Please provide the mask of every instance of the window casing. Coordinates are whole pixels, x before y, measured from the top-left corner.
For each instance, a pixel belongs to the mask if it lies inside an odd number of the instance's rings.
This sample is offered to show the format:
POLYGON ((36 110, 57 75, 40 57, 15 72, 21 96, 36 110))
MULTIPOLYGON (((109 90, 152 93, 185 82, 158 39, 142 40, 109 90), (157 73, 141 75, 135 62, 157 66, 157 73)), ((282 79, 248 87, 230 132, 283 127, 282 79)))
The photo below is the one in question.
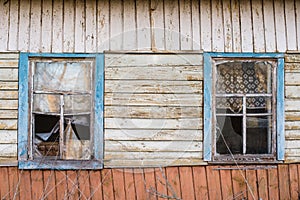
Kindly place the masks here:
POLYGON ((275 162, 284 158, 284 125, 283 89, 284 85, 283 76, 283 57, 281 54, 225 53, 205 53, 204 56, 204 145, 204 160, 216 162, 241 162, 245 163, 262 162, 275 162))
POLYGON ((19 167, 24 169, 41 168, 74 169, 91 169, 102 168, 103 152, 103 55, 99 54, 40 54, 20 53, 19 78, 20 85, 19 100, 19 120, 19 129, 18 147, 19 155, 19 167))

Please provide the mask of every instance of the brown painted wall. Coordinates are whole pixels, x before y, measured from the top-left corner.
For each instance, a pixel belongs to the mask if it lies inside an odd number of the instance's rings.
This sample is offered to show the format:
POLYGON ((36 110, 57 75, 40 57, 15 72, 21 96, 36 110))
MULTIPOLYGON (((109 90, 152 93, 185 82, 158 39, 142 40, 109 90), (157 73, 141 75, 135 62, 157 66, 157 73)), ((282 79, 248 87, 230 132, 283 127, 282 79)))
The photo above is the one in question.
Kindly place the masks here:
POLYGON ((135 199, 139 200, 144 199, 185 199, 189 200, 194 199, 266 199, 298 199, 298 192, 300 188, 300 164, 290 164, 288 165, 275 165, 245 166, 208 166, 186 167, 151 168, 137 169, 106 169, 99 171, 77 171, 23 170, 19 170, 15 167, 4 167, 0 168, 0 178, 1 176, 0 189, 1 199, 110 199, 135 199))

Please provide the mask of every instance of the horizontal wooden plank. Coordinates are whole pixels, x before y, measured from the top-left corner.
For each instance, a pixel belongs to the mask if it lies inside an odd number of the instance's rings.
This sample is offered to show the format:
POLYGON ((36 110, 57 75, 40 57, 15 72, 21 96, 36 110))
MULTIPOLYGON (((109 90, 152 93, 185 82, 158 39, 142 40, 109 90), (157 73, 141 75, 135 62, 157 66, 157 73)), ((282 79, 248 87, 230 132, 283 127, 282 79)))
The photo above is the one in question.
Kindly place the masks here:
POLYGON ((17 155, 13 156, 5 157, 0 157, 0 166, 18 166, 18 159, 17 155))
MULTIPOLYGON (((300 160, 300 148, 289 148, 287 145, 287 148, 285 150, 285 155, 288 157, 299 157, 300 160)), ((298 145, 300 145, 300 141, 298 141, 298 145)))
POLYGON ((17 142, 17 130, 0 130, 0 144, 16 144, 17 142))
POLYGON ((1 119, 0 122, 0 130, 16 130, 17 128, 17 120, 11 119, 1 119))
POLYGON ((300 62, 300 54, 285 54, 285 62, 287 63, 300 62))
POLYGON ((106 80, 110 80, 114 79, 121 80, 166 80, 164 81, 171 80, 169 81, 178 80, 176 81, 182 80, 195 81, 199 80, 203 80, 203 71, 201 66, 178 66, 176 67, 117 67, 113 68, 109 67, 106 67, 105 72, 105 76, 106 80))
POLYGON ((0 156, 3 157, 13 157, 17 156, 17 144, 0 144, 0 150, 1 154, 0 156))
POLYGON ((292 121, 300 121, 300 111, 298 112, 285 112, 285 120, 292 121))
POLYGON ((147 160, 152 159, 182 159, 184 158, 189 159, 187 158, 193 159, 197 159, 202 158, 202 152, 157 152, 159 151, 153 152, 110 152, 106 151, 104 155, 104 159, 106 160, 121 159, 126 160, 139 159, 143 159, 147 160))
POLYGON ((300 87, 300 73, 290 72, 286 73, 285 74, 285 84, 286 86, 291 85, 299 85, 300 87))
POLYGON ((19 58, 19 53, 1 53, 0 56, 0 60, 18 60, 19 58))
POLYGON ((132 140, 137 141, 139 140, 144 141, 151 140, 149 141, 170 140, 174 140, 183 141, 187 140, 202 141, 203 135, 202 130, 159 130, 161 129, 155 130, 146 130, 124 129, 120 129, 122 130, 114 129, 105 129, 105 140, 119 141, 132 140))
POLYGON ((118 93, 107 93, 106 92, 104 101, 105 106, 113 105, 122 106, 127 105, 127 106, 131 105, 142 106, 187 106, 202 106, 202 100, 203 96, 200 94, 138 94, 118 93))
POLYGON ((4 82, 0 81, 0 90, 18 90, 18 82, 4 82))
POLYGON ((180 152, 201 152, 202 150, 202 142, 196 141, 106 141, 105 144, 105 151, 118 152, 126 151, 127 152, 180 152))
POLYGON ((297 111, 295 112, 299 111, 300 105, 300 99, 285 99, 285 111, 297 111))
POLYGON ((286 156, 285 159, 285 163, 299 163, 300 159, 300 156, 286 156))
POLYGON ((17 119, 18 117, 18 110, 0 110, 0 119, 17 119))
POLYGON ((287 149, 300 149, 300 140, 286 140, 285 143, 285 148, 286 146, 285 150, 287 151, 287 149))
POLYGON ((194 130, 198 129, 202 129, 202 118, 182 119, 148 119, 118 118, 105 118, 105 125, 104 123, 105 129, 140 129, 178 129, 194 129, 194 130))
POLYGON ((203 58, 202 54, 152 54, 144 54, 141 53, 137 54, 106 54, 105 57, 105 62, 106 66, 134 66, 132 67, 139 66, 177 66, 182 65, 180 66, 191 65, 202 65, 202 58, 203 58))
POLYGON ((18 68, 18 60, 2 60, 0 57, 0 68, 18 68))
POLYGON ((1 90, 3 91, 0 90, 0 99, 18 99, 18 91, 5 91, 1 90))
POLYGON ((159 93, 163 94, 168 93, 174 94, 175 93, 202 93, 202 81, 163 81, 143 80, 106 80, 105 83, 105 92, 108 93, 159 93))
POLYGON ((18 81, 18 69, 14 69, 0 68, 0 80, 3 81, 18 81))
POLYGON ((300 131, 298 130, 285 130, 285 136, 286 140, 300 140, 300 131))
POLYGON ((286 86, 285 89, 285 94, 286 98, 300 98, 300 86, 286 86))
POLYGON ((285 121, 285 129, 288 130, 300 130, 300 122, 298 121, 285 121))
POLYGON ((1 100, 0 98, 0 109, 18 109, 18 100, 1 100))
POLYGON ((300 63, 285 63, 284 68, 285 68, 285 72, 288 73, 299 73, 300 71, 300 63))
POLYGON ((107 168, 132 167, 155 167, 162 166, 160 167, 169 166, 181 166, 200 165, 204 165, 208 164, 201 159, 202 158, 196 159, 182 159, 178 158, 180 159, 169 159, 171 160, 165 159, 152 159, 148 160, 144 159, 139 160, 135 159, 129 160, 118 160, 114 159, 110 160, 104 160, 104 164, 107 168))
POLYGON ((148 106, 105 106, 105 108, 104 117, 109 118, 176 118, 174 119, 181 118, 200 118, 202 115, 202 107, 184 107, 180 106, 172 107, 148 106))

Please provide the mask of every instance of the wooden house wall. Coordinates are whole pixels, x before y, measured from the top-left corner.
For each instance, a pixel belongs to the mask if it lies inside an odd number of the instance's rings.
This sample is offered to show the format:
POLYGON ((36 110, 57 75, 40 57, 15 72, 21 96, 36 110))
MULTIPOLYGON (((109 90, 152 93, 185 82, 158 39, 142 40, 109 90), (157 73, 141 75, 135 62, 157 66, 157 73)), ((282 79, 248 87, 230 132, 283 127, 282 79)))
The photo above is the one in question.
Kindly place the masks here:
POLYGON ((70 170, 65 171, 43 170, 18 170, 17 167, 0 167, 0 174, 1 178, 0 187, 0 195, 1 199, 31 200, 44 199, 78 199, 111 200, 125 199, 132 200, 150 200, 167 199, 198 200, 235 199, 240 200, 244 199, 253 200, 261 199, 266 200, 282 199, 293 200, 299 199, 300 164, 283 164, 285 165, 243 166, 196 166, 157 168, 131 169, 104 169, 100 171, 70 170))
MULTIPOLYGON (((183 50, 225 52, 273 52, 300 51, 300 1, 296 0, 226 0, 222 1, 218 0, 205 1, 195 0, 164 1, 150 0, 141 1, 129 0, 120 1, 112 0, 91 1, 57 0, 50 1, 44 0, 0 0, 0 52, 20 51, 27 52, 76 52, 131 51, 179 51, 183 50)), ((172 160, 174 165, 201 164, 202 138, 202 57, 194 54, 187 55, 193 57, 191 63, 180 63, 180 58, 185 61, 185 56, 170 56, 170 62, 162 66, 158 63, 149 66, 142 63, 134 64, 127 61, 128 57, 116 54, 106 54, 105 79, 105 165, 112 167, 135 165, 150 165, 154 163, 163 164, 159 161, 166 160, 165 164, 169 164, 172 160), (185 152, 179 160, 178 153, 181 149, 185 152), (136 157, 131 160, 127 151, 136 157), (123 63, 112 62, 113 58, 123 63), (149 133, 156 136, 150 139, 149 133), (172 63, 173 58, 179 63, 172 63)), ((0 69, 5 73, 0 73, 1 93, 0 103, 1 109, 1 133, 8 137, 0 137, 1 159, 9 159, 16 164, 17 78, 17 64, 8 67, 4 64, 0 69)), ((296 64, 298 57, 293 60, 286 60, 286 157, 289 162, 299 161, 298 137, 298 96, 297 69, 296 64)), ((130 58, 143 61, 147 56, 152 62, 153 55, 144 55, 130 58)), ((17 59, 13 54, 12 59, 17 59)))

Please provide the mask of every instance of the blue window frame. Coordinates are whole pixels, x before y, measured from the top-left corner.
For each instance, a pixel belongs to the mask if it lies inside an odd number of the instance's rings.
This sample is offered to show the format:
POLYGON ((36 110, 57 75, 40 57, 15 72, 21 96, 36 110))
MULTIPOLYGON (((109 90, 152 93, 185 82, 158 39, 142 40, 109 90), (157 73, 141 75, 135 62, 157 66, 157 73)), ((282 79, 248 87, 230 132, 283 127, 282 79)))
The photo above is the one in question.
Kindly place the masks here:
POLYGON ((280 53, 204 53, 204 160, 215 162, 242 162, 246 163, 259 162, 275 162, 284 160, 284 75, 284 56, 280 53))
POLYGON ((104 74, 104 58, 103 54, 86 54, 82 53, 76 54, 71 53, 67 54, 51 53, 20 53, 19 72, 19 111, 18 134, 18 150, 19 168, 24 169, 98 169, 103 167, 103 96, 104 74))

